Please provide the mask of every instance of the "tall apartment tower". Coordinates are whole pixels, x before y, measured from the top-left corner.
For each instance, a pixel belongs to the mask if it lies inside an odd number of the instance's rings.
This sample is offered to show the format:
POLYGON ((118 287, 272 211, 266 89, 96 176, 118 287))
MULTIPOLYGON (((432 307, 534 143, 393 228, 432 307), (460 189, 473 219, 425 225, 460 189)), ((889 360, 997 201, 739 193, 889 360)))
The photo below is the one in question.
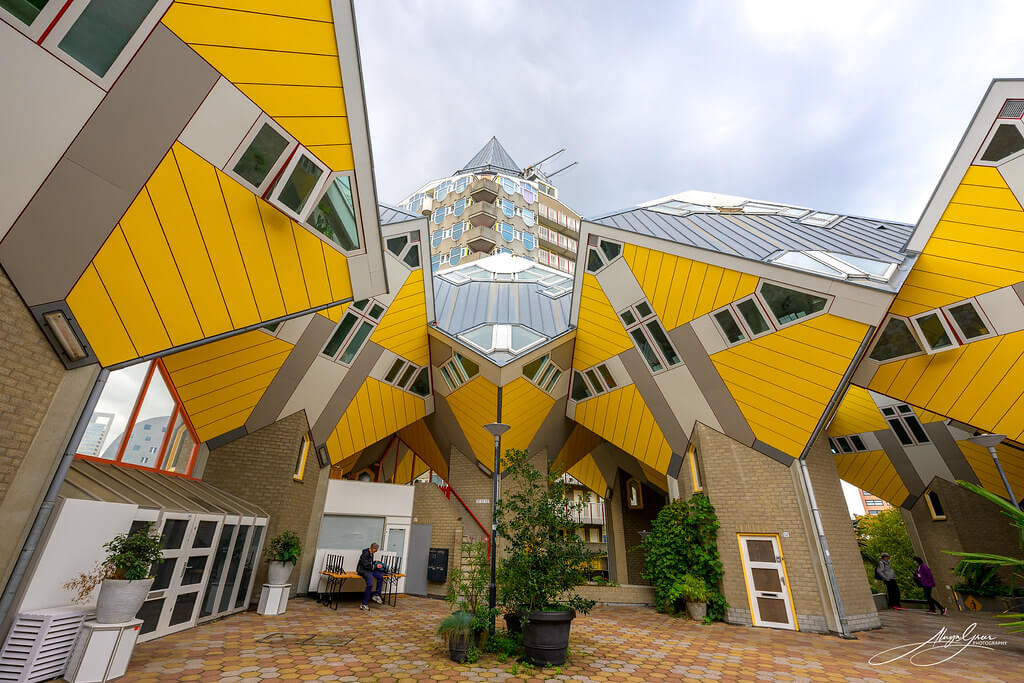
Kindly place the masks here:
POLYGON ((430 217, 432 269, 436 271, 499 253, 511 253, 569 273, 574 272, 580 222, 580 216, 559 201, 557 189, 538 168, 521 169, 496 138, 492 137, 477 154, 451 176, 429 182, 402 202, 400 208, 430 217))
POLYGON ((865 515, 876 515, 883 511, 892 507, 889 503, 865 490, 860 489, 860 496, 865 509, 865 515))

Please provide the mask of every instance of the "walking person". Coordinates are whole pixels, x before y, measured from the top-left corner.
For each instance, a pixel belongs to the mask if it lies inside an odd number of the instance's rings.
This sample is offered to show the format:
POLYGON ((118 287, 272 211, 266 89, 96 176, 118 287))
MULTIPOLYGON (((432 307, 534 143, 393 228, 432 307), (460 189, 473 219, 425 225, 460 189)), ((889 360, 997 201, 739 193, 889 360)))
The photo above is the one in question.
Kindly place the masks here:
POLYGON ((921 557, 916 556, 913 558, 917 565, 914 574, 914 579, 917 584, 922 587, 928 604, 927 611, 931 614, 936 614, 936 607, 943 616, 947 614, 947 610, 936 600, 932 597, 932 592, 936 585, 934 578, 930 569, 921 557))
POLYGON ((377 543, 373 543, 367 548, 362 550, 356 569, 357 573, 365 580, 366 586, 360 610, 369 610, 369 603, 372 595, 373 601, 379 604, 383 604, 381 596, 383 580, 383 571, 378 567, 379 563, 375 562, 373 556, 377 551, 379 547, 377 543), (376 578, 376 590, 374 591, 373 582, 376 578))
POLYGON ((887 590, 888 603, 890 608, 896 610, 904 610, 901 604, 899 587, 897 581, 896 573, 889 562, 890 554, 883 551, 875 571, 876 578, 884 582, 887 590))

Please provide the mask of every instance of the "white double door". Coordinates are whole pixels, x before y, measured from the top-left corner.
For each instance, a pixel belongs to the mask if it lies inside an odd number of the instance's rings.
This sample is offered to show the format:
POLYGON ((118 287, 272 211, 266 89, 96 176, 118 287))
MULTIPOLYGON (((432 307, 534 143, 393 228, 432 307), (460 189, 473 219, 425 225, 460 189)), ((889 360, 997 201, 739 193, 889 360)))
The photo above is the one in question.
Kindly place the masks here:
POLYGON ((750 535, 740 534, 739 539, 746 581, 752 612, 753 625, 783 629, 796 630, 796 624, 790 592, 787 583, 785 567, 780 550, 778 537, 774 535, 750 535))
POLYGON ((151 639, 189 628, 195 625, 201 602, 200 597, 210 575, 214 551, 219 540, 224 517, 220 515, 169 513, 163 515, 160 528, 163 561, 154 567, 155 578, 153 586, 139 615, 144 621, 139 641, 151 639))

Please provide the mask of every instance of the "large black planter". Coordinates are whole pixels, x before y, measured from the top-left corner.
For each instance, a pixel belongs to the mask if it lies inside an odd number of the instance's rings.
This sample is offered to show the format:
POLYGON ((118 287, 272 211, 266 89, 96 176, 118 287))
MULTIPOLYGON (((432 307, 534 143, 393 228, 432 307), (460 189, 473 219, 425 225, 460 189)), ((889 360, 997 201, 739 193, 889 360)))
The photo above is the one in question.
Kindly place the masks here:
POLYGON ((538 666, 560 666, 566 662, 571 624, 576 615, 573 609, 552 612, 530 612, 527 623, 522 625, 523 635, 523 643, 527 659, 538 666))
POLYGON ((459 663, 465 662, 470 643, 472 642, 472 636, 468 634, 451 635, 448 640, 450 657, 452 661, 459 663))

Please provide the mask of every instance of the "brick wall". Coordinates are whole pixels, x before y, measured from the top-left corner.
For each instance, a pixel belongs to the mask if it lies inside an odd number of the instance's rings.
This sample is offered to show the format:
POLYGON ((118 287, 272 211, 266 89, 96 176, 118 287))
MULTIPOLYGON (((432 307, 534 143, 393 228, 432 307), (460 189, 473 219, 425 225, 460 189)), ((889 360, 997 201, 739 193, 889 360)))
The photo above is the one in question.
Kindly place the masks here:
MULTIPOLYGON (((18 469, 21 465, 66 371, 54 351, 4 273, 0 270, 0 377, 0 484, 0 503, 4 499, 18 469)), ((61 455, 54 453, 55 460, 61 455)))
MULTIPOLYGON (((303 481, 295 481, 293 477, 295 462, 302 438, 308 429, 305 413, 300 411, 258 431, 211 451, 203 475, 204 480, 262 508, 269 516, 267 539, 287 530, 295 531, 302 539, 303 553, 297 569, 290 575, 294 592, 304 592, 315 555, 319 525, 310 523, 322 516, 323 496, 318 496, 318 490, 327 486, 330 469, 320 469, 312 450, 308 456, 303 481)), ((260 558, 252 600, 259 598, 258 587, 265 582, 268 563, 260 558)))
POLYGON ((698 424, 696 441, 703 474, 705 491, 716 510, 720 524, 718 546, 724 569, 723 592, 730 607, 726 620, 735 623, 751 624, 750 609, 739 548, 738 533, 778 535, 798 623, 804 630, 822 630, 825 612, 814 569, 817 559, 812 557, 792 472, 790 468, 737 442, 702 424, 698 424))
MULTIPOLYGON (((911 515, 921 541, 924 557, 932 571, 937 585, 937 598, 944 604, 952 598, 950 590, 945 587, 954 585, 959 578, 951 572, 959 559, 942 551, 980 552, 1016 556, 1020 555, 1017 537, 1006 516, 994 505, 980 497, 947 481, 935 478, 929 486, 938 496, 947 520, 933 520, 923 495, 912 508, 911 515)), ((1004 573, 1004 579, 1009 580, 1009 573, 1004 573)))
MULTIPOLYGON (((453 447, 449 460, 449 482, 454 489, 473 513, 485 529, 489 530, 491 522, 491 505, 493 480, 478 467, 476 458, 471 454, 465 455, 453 447)), ((484 533, 471 518, 466 518, 463 529, 468 537, 483 539, 484 533)))
POLYGON ((837 582, 851 630, 862 630, 868 628, 878 628, 880 624, 854 531, 833 456, 825 435, 821 435, 811 448, 806 462, 823 525, 837 582))
POLYGON ((650 531, 654 519, 667 502, 664 494, 642 483, 643 509, 630 509, 627 504, 628 498, 627 483, 630 478, 627 473, 620 471, 618 476, 619 486, 617 501, 622 507, 623 534, 626 558, 627 579, 624 583, 632 585, 649 585, 649 581, 641 577, 644 570, 644 553, 638 548, 643 539, 640 531, 650 531))
MULTIPOLYGON (((415 486, 412 519, 413 524, 431 524, 431 548, 445 548, 449 549, 448 566, 449 573, 461 564, 460 548, 463 537, 465 511, 456 503, 451 503, 437 486, 429 483, 417 483, 415 486)), ((447 592, 447 582, 441 583, 427 581, 427 591, 429 595, 445 596, 447 592)), ((469 524, 475 525, 470 519, 469 524)))

